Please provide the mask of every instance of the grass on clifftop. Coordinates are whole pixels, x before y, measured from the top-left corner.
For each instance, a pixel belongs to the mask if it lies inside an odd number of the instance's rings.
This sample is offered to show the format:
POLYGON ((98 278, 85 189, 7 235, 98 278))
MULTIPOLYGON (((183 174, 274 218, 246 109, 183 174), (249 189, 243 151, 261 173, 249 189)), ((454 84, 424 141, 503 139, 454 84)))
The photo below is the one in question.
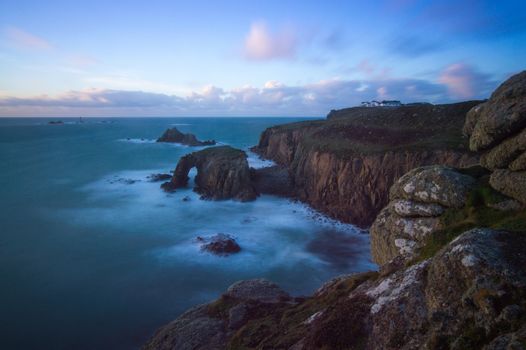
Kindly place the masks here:
POLYGON ((496 209, 492 207, 496 204, 510 199, 489 186, 489 175, 485 174, 481 175, 481 167, 476 166, 462 171, 466 172, 470 175, 474 176, 478 172, 478 181, 476 186, 469 194, 465 206, 461 209, 449 208, 441 217, 441 221, 445 228, 432 234, 416 259, 418 261, 433 257, 440 249, 462 233, 473 228, 481 227, 520 233, 522 234, 526 233, 526 209, 515 211, 510 210, 506 211, 496 209))
POLYGON ((354 154, 370 154, 401 150, 430 150, 444 149, 468 151, 468 140, 461 134, 467 111, 482 101, 470 101, 460 103, 444 105, 432 105, 428 104, 405 106, 395 108, 381 107, 371 108, 361 107, 349 108, 331 112, 326 120, 309 121, 287 124, 275 127, 276 130, 286 131, 303 130, 303 144, 308 148, 313 148, 320 151, 326 151, 344 157, 354 154))

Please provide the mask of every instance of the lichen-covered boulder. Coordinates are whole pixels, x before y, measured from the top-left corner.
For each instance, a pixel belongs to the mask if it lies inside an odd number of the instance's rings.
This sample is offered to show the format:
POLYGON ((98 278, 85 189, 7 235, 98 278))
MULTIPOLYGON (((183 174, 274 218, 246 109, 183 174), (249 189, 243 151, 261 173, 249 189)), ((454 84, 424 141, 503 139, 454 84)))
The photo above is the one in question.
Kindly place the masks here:
POLYGON ((490 178, 490 185, 496 190, 506 195, 519 201, 524 204, 526 204, 526 171, 516 171, 518 172, 502 169, 498 169, 493 172, 490 178))
POLYGON ((423 203, 432 203, 441 205, 447 207, 454 207, 459 208, 464 206, 467 194, 475 181, 472 177, 460 173, 449 167, 434 165, 413 169, 401 177, 390 189, 390 199, 403 199, 423 203))
POLYGON ((371 254, 374 261, 380 265, 386 264, 394 258, 400 255, 404 256, 408 258, 414 255, 418 249, 424 245, 428 236, 442 227, 440 219, 436 217, 404 217, 400 216, 394 211, 392 206, 390 204, 382 210, 371 227, 370 231, 371 247, 371 254))
POLYGON ((466 128, 468 131, 472 129, 470 140, 470 150, 477 151, 488 149, 506 138, 519 132, 526 127, 526 70, 513 76, 503 83, 494 91, 489 100, 485 103, 476 119, 474 127, 470 127, 473 123, 472 118, 468 118, 466 128))
POLYGON ((427 217, 425 216, 435 217, 441 215, 444 211, 444 207, 437 204, 420 203, 412 201, 406 200, 392 200, 389 204, 397 215, 404 217, 427 217))
POLYGON ((371 252, 374 261, 382 266, 398 256, 402 256, 406 259, 412 258, 426 243, 429 236, 443 228, 440 217, 447 208, 460 208, 464 206, 468 193, 475 183, 475 179, 459 172, 454 169, 442 166, 428 166, 414 169, 401 177, 390 189, 390 203, 382 210, 373 223, 370 229, 371 237, 371 252))
POLYGON ((480 104, 479 104, 471 108, 466 115, 465 123, 463 127, 463 132, 464 136, 468 136, 469 137, 472 133, 475 126, 481 114, 486 103, 485 102, 480 104))
POLYGON ((516 171, 521 170, 526 170, 526 163, 523 159, 526 159, 526 128, 519 133, 503 141, 481 156, 480 162, 482 166, 492 170, 499 168, 509 168, 516 171), (518 159, 522 157, 521 161, 518 159))

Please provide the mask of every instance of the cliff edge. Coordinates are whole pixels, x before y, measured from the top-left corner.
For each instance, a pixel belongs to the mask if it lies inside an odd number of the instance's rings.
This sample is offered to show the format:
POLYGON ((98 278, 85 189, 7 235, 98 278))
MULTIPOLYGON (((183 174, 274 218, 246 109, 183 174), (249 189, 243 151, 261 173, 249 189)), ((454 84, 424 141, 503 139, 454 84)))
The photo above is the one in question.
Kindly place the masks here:
POLYGON ((371 108, 359 107, 332 111, 325 120, 301 122, 271 127, 262 133, 259 143, 253 151, 288 168, 294 190, 298 198, 331 217, 363 227, 369 226, 383 207, 387 204, 389 189, 398 178, 415 167, 436 164, 463 167, 478 163, 478 154, 469 150, 468 139, 462 132, 466 113, 481 101, 470 101, 455 104, 443 105, 416 105, 393 108, 371 108))

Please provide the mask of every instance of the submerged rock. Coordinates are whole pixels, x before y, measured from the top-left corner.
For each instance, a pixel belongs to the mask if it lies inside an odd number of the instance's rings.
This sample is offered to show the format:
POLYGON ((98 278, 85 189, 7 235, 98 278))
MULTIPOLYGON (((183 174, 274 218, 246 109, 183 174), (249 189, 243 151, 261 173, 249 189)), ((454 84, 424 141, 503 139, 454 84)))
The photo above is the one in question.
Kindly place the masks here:
POLYGON ((157 182, 171 179, 172 175, 170 174, 156 173, 158 174, 152 174, 147 177, 150 182, 157 182))
POLYGON ((223 256, 228 256, 228 255, 237 253, 242 249, 232 236, 223 233, 219 233, 215 235, 207 238, 205 238, 198 236, 196 240, 201 243, 201 250, 209 252, 216 255, 223 256))
POLYGON ((251 182, 251 177, 246 155, 243 151, 227 146, 220 146, 206 149, 186 155, 179 160, 170 183, 163 184, 163 189, 168 190, 176 189, 187 185, 189 179, 188 174, 191 168, 197 167, 197 174, 195 181, 196 187, 194 188, 195 192, 201 194, 203 199, 221 200, 228 199, 233 199, 243 201, 248 201, 253 200, 257 197, 257 193, 251 182))
POLYGON ((174 128, 167 129, 160 138, 157 139, 157 142, 161 142, 178 143, 185 145, 192 146, 207 146, 216 144, 216 140, 199 141, 196 136, 190 133, 185 134, 185 133, 180 132, 176 127, 172 127, 174 128))

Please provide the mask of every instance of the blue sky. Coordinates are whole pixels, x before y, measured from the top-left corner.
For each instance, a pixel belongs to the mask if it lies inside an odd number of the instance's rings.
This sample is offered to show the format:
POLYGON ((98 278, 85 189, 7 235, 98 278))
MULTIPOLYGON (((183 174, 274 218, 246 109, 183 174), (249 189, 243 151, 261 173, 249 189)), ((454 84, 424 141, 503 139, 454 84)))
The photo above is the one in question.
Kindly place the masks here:
POLYGON ((403 102, 422 101, 442 103, 487 97, 497 85, 512 74, 523 70, 526 59, 526 1, 428 1, 406 0, 364 1, 121 1, 45 1, 3 0, 0 4, 0 115, 7 116, 161 116, 324 115, 331 109, 357 105, 360 101, 375 99, 399 99, 403 102))

